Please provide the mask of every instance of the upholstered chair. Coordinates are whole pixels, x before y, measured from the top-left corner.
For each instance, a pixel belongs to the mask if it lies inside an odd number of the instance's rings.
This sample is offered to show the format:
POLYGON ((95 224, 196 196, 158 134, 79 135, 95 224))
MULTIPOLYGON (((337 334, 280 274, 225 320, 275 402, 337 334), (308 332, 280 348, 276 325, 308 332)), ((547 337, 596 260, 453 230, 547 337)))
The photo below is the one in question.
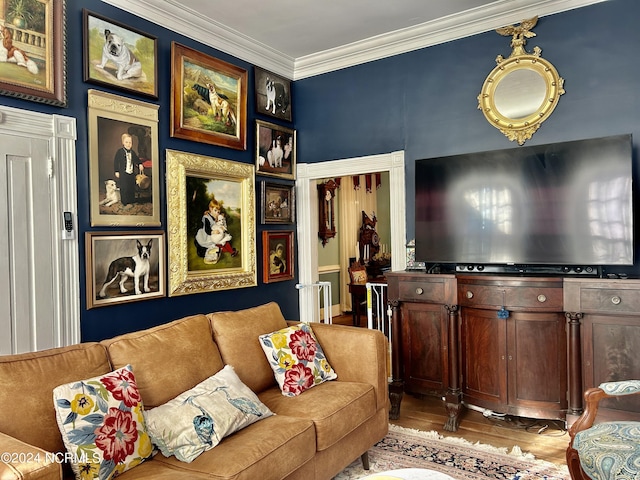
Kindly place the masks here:
POLYGON ((640 394, 640 380, 629 380, 625 381, 602 383, 599 387, 589 389, 584 393, 585 405, 585 410, 569 430, 570 442, 566 455, 568 468, 573 480, 636 480, 640 478, 640 422, 628 421, 617 421, 594 424, 600 400, 618 396, 640 394))

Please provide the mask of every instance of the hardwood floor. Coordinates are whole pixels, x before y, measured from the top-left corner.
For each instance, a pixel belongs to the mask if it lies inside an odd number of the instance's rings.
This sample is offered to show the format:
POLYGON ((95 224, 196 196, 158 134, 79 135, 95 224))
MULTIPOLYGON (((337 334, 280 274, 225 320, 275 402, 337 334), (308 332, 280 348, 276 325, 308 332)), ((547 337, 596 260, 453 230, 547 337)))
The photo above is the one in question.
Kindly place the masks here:
MULTIPOLYGON (((552 420, 541 420, 516 417, 504 417, 500 419, 493 417, 485 417, 481 412, 467 408, 462 413, 458 432, 448 432, 443 429, 447 416, 443 401, 439 397, 415 396, 405 393, 401 406, 399 419, 390 422, 399 426, 426 431, 434 430, 445 436, 461 437, 473 443, 477 442, 498 447, 505 447, 510 450, 517 445, 524 452, 529 452, 539 459, 562 465, 566 464, 565 453, 569 440, 568 434, 565 430, 564 422, 552 420)), ((333 318, 333 323, 348 325, 352 325, 352 316, 348 314, 333 318)), ((361 326, 367 322, 364 316, 361 320, 361 326)))

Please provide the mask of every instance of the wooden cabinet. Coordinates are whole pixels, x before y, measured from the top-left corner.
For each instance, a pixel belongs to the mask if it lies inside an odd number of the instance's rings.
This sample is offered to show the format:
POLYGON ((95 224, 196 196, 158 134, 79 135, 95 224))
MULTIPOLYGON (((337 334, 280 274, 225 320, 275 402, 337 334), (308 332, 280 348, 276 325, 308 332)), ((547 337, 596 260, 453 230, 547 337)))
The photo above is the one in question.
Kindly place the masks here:
POLYGON ((386 277, 388 284, 388 298, 395 311, 394 316, 398 321, 394 321, 394 342, 393 381, 390 389, 392 402, 392 418, 397 418, 401 399, 401 391, 445 397, 450 419, 444 428, 452 430, 457 429, 457 419, 460 406, 460 395, 458 369, 458 324, 456 292, 456 278, 452 275, 438 275, 394 273, 388 273, 386 277))
POLYGON ((562 306, 562 279, 459 276, 458 281, 458 296, 460 300, 462 393, 465 402, 502 413, 539 418, 564 419, 567 403, 566 337, 564 316, 562 306))
MULTIPOLYGON (((582 391, 597 386, 603 382, 640 378, 640 284, 639 280, 597 279, 566 279, 564 287, 564 300, 567 316, 572 322, 572 342, 570 342, 570 364, 576 373, 570 399, 570 413, 576 417, 582 410, 582 391)), ((602 401, 599 411, 599 419, 619 419, 640 420, 640 399, 632 396, 602 401)))
MULTIPOLYGON (((467 274, 434 275, 412 272, 395 272, 387 275, 389 300, 393 308, 393 381, 390 387, 393 415, 399 415, 402 393, 444 395, 448 418, 444 429, 456 431, 462 403, 479 406, 496 412, 535 418, 566 419, 569 424, 582 412, 584 391, 603 382, 640 378, 640 280, 603 279, 579 277, 538 277, 467 274)), ((621 397, 603 402, 599 414, 600 419, 640 419, 640 398, 621 397)))

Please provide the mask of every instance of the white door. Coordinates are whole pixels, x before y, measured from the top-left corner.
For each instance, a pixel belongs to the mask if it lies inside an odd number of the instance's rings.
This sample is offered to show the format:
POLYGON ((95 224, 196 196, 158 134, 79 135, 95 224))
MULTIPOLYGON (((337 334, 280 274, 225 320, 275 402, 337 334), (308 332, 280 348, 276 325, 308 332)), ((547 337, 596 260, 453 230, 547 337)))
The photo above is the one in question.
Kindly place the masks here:
POLYGON ((59 235, 59 228, 52 224, 50 208, 52 195, 49 171, 48 140, 0 134, 0 331, 11 335, 0 334, 0 354, 17 353, 55 347, 54 317, 54 274, 52 265, 54 240, 52 235, 59 235))

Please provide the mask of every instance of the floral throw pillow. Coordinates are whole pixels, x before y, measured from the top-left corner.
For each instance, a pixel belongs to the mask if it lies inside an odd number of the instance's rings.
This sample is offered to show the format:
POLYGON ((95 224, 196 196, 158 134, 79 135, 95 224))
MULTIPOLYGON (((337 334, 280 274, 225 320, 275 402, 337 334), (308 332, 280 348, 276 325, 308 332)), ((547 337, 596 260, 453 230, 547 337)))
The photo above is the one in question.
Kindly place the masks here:
POLYGON ((136 466, 152 454, 152 443, 147 433, 143 412, 143 404, 137 386, 131 365, 127 366, 104 375, 56 387, 53 391, 54 404, 57 420, 65 446, 71 457, 71 466, 78 480, 98 479, 108 480, 136 466))
POLYGON ((323 382, 336 379, 337 375, 328 362, 322 349, 308 324, 302 323, 272 333, 259 336, 261 346, 274 372, 276 380, 284 396, 296 396, 308 389, 323 382))
POLYGON ((239 378, 231 365, 226 365, 222 370, 163 405, 151 409, 144 412, 149 433, 153 442, 165 456, 175 455, 176 459, 189 463, 202 453, 215 447, 225 437, 273 414, 239 378))

